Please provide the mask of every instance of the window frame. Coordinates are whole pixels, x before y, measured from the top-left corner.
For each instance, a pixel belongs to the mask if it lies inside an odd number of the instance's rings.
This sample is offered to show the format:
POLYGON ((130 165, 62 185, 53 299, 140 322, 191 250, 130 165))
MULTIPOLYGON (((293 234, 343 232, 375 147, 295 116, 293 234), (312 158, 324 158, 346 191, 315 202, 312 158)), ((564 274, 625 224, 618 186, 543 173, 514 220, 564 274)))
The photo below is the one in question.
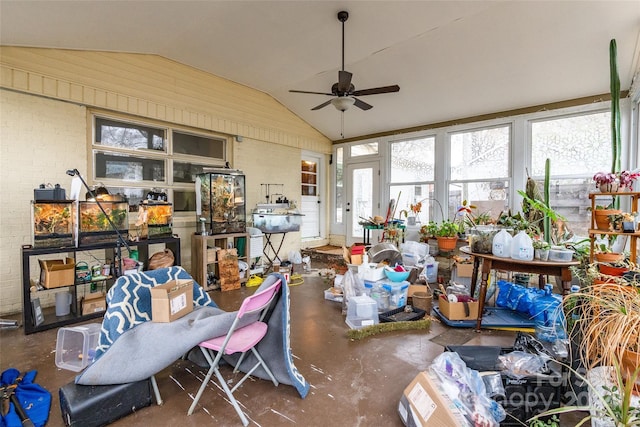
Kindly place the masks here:
MULTIPOLYGON (((374 138, 379 144, 379 152, 382 157, 381 166, 381 175, 387 179, 381 183, 380 200, 388 200, 396 195, 390 195, 390 175, 391 161, 389 144, 400 139, 422 138, 435 135, 436 139, 435 153, 436 157, 435 186, 435 197, 440 201, 449 201, 450 171, 449 134, 463 132, 468 130, 509 124, 511 128, 509 171, 509 190, 506 204, 513 209, 519 210, 523 199, 516 191, 525 188, 527 177, 527 172, 531 167, 531 122, 592 113, 600 111, 610 111, 610 101, 594 103, 541 111, 462 124, 384 136, 374 138)), ((638 133, 638 119, 639 115, 638 96, 632 103, 628 98, 621 100, 623 139, 622 155, 623 169, 636 169, 640 164, 640 153, 633 145, 638 133), (630 138, 625 137, 629 134, 630 138)), ((333 148, 334 157, 338 148, 345 148, 345 154, 350 152, 348 147, 372 141, 372 139, 365 139, 335 144, 333 148)), ((362 159, 345 155, 343 169, 362 159)), ((341 225, 334 223, 330 232, 334 234, 344 234, 341 225)), ((584 177, 590 179, 592 175, 586 173, 584 177)), ((332 178, 335 183, 335 167, 332 178)), ((335 205, 330 208, 335 212, 335 205)))
MULTIPOLYGON (((195 183, 174 181, 174 162, 193 164, 204 167, 224 167, 227 161, 231 158, 232 142, 231 136, 203 129, 196 129, 171 123, 148 119, 142 119, 135 117, 92 109, 88 113, 89 131, 87 157, 89 185, 100 183, 107 187, 143 189, 156 188, 166 191, 169 203, 174 203, 174 191, 195 191, 195 183), (133 125, 164 130, 164 142, 165 148, 163 152, 147 149, 128 149, 120 147, 111 147, 96 143, 96 118, 133 125), (157 160, 161 160, 165 163, 164 178, 162 182, 143 180, 134 181, 96 177, 97 168, 95 162, 97 152, 157 160), (191 135, 218 140, 223 146, 222 150, 223 158, 210 158, 188 154, 175 154, 173 147, 173 132, 191 135)), ((174 218, 187 218, 195 215, 195 210, 183 211, 176 211, 174 206, 174 218)))

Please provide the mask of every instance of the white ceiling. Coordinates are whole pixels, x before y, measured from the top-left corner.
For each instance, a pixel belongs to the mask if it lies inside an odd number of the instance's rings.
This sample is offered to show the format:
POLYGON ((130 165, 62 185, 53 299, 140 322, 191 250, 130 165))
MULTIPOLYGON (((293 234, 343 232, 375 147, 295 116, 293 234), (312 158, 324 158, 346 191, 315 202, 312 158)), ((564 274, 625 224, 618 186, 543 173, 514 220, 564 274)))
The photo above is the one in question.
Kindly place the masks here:
POLYGON ((344 137, 348 138, 605 93, 609 93, 609 39, 618 40, 618 64, 622 90, 629 89, 633 75, 640 67, 640 1, 206 1, 0 1, 0 43, 7 45, 113 51, 157 54, 268 93, 333 141, 341 139, 341 114, 330 105, 315 112, 311 108, 331 98, 323 95, 288 93, 292 89, 329 93, 341 66, 341 25, 336 12, 346 10, 351 14, 345 25, 345 69, 354 74, 352 82, 359 89, 399 84, 400 93, 365 96, 361 99, 375 107, 367 111, 352 107, 344 113, 344 137))

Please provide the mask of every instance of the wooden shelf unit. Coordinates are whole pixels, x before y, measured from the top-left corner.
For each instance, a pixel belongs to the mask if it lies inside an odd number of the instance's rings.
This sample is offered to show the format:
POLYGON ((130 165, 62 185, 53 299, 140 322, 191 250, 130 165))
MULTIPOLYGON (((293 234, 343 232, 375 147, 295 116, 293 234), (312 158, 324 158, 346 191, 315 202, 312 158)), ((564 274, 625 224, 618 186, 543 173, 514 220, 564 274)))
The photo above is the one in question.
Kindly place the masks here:
MULTIPOLYGON (((55 292, 68 287, 72 295, 71 310, 70 314, 66 316, 56 316, 52 310, 45 310, 45 322, 37 326, 34 323, 34 315, 32 311, 31 300, 31 258, 43 255, 58 254, 65 254, 69 257, 76 259, 77 253, 99 250, 105 250, 105 259, 115 259, 116 242, 100 243, 76 247, 38 248, 22 247, 23 317, 23 323, 25 334, 29 334, 80 322, 103 316, 103 312, 82 315, 82 307, 78 300, 77 286, 90 285, 89 281, 77 281, 72 285, 49 289, 38 290, 37 292, 55 292)), ((133 242, 127 242, 129 246, 138 250, 139 261, 143 262, 146 266, 150 257, 149 252, 149 245, 163 244, 174 253, 175 260, 173 265, 180 265, 180 239, 176 236, 156 239, 144 240, 133 242)), ((108 283, 116 278, 110 277, 96 281, 108 283)))
MULTIPOLYGON (((250 237, 249 233, 230 233, 226 234, 206 235, 194 234, 192 237, 192 275, 195 281, 201 285, 206 290, 218 289, 208 285, 207 278, 209 272, 213 272, 219 278, 218 263, 216 249, 225 249, 234 248, 238 249, 238 260, 246 262, 250 264, 248 257, 250 250, 250 237), (244 243, 240 243, 241 239, 244 239, 244 243)), ((247 271, 244 278, 240 278, 241 285, 247 281, 249 272, 247 271)))
POLYGON ((630 211, 634 213, 638 213, 638 201, 640 197, 640 192, 619 192, 614 193, 596 192, 588 194, 591 201, 591 228, 589 229, 590 247, 590 262, 594 263, 594 254, 596 235, 629 236, 631 240, 630 243, 630 261, 635 263, 637 258, 637 246, 638 238, 640 238, 640 231, 637 229, 632 233, 617 231, 609 231, 597 229, 595 220, 596 200, 599 196, 613 197, 617 196, 624 197, 630 197, 631 201, 630 211))

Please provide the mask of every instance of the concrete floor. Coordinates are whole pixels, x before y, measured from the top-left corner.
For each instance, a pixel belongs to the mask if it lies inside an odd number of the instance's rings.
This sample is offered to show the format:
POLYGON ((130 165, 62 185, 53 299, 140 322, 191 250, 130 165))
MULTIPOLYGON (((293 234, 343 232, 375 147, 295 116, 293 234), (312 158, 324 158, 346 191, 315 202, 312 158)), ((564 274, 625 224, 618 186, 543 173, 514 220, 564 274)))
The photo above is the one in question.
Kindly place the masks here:
MULTIPOLYGON (((383 334, 352 342, 345 335, 348 328, 341 313, 341 304, 323 300, 323 290, 329 287, 317 273, 304 277, 304 284, 291 287, 291 344, 296 367, 311 385, 309 395, 303 400, 292 386, 281 385, 276 388, 268 380, 248 380, 235 394, 250 421, 250 425, 265 426, 403 426, 397 411, 398 401, 404 389, 419 372, 427 369, 430 363, 444 348, 430 340, 451 329, 434 320, 430 331, 406 331, 383 334)), ((116 422, 113 426, 198 426, 202 425, 241 426, 239 418, 221 390, 213 383, 206 390, 194 414, 187 417, 187 411, 204 376, 203 369, 188 361, 179 360, 156 375, 164 405, 144 408, 116 422)), ((77 373, 57 368, 55 364, 56 329, 25 336, 20 329, 0 331, 0 368, 15 367, 22 371, 37 369, 36 381, 53 393, 53 398, 48 427, 63 426, 57 389, 73 380, 77 373)), ((472 333, 467 344, 511 346, 514 339, 514 332, 484 330, 480 334, 472 333)), ((242 299, 256 288, 244 288, 228 292, 212 291, 211 296, 220 307, 226 310, 236 310, 242 299)), ((226 367, 222 375, 232 375, 226 367)), ((569 420, 564 425, 576 425, 569 420)))

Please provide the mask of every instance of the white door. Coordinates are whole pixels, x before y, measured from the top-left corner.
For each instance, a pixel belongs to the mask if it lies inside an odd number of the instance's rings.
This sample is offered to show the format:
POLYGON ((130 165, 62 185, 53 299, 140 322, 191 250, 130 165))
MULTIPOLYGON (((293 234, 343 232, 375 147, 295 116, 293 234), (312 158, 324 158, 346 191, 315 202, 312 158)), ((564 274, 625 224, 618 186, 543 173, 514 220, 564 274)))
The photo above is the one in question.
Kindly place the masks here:
POLYGON ((321 238, 321 201, 320 197, 321 191, 320 185, 322 181, 321 173, 322 169, 321 165, 322 161, 322 156, 308 153, 303 153, 301 164, 301 199, 300 212, 304 215, 302 219, 301 234, 302 239, 321 238))
MULTIPOLYGON (((380 188, 380 169, 378 160, 372 162, 360 163, 348 165, 346 169, 346 179, 345 183, 347 188, 346 204, 345 209, 345 220, 347 227, 347 232, 346 239, 349 246, 357 242, 363 242, 364 236, 363 226, 359 224, 363 219, 367 219, 379 214, 383 216, 387 213, 380 213, 380 204, 379 200, 380 188)), ((370 242, 374 243, 378 241, 381 231, 375 230, 371 230, 370 242)))

